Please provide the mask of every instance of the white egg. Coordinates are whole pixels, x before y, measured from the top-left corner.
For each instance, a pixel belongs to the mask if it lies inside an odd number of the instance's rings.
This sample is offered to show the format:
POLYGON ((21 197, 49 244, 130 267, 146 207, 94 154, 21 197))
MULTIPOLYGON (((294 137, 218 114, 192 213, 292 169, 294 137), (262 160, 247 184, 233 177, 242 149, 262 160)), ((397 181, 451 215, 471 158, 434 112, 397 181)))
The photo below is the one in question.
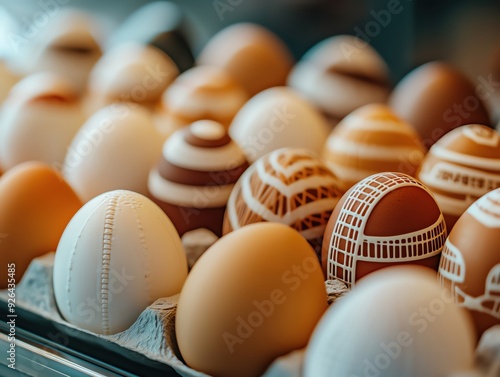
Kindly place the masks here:
POLYGON ((248 160, 252 162, 270 152, 283 147, 305 148, 320 154, 329 133, 329 127, 324 117, 310 104, 295 93, 292 89, 284 87, 274 87, 257 94, 246 103, 237 114, 230 126, 229 131, 230 135, 242 148, 248 160))
POLYGON ((61 314, 69 322, 83 329, 102 334, 113 334, 129 328, 145 308, 159 298, 171 296, 180 292, 187 275, 187 261, 181 241, 172 223, 159 207, 147 198, 139 194, 124 190, 117 190, 102 194, 84 205, 74 216, 65 229, 56 251, 53 277, 55 298, 61 314))
POLYGON ((6 170, 22 162, 33 160, 44 162, 58 168, 62 165, 68 148, 74 136, 85 121, 85 117, 76 93, 70 83, 61 76, 50 73, 39 73, 27 77, 17 83, 12 89, 3 106, 0 121, 0 160, 2 168, 6 170))
POLYGON ((147 186, 149 171, 157 162, 161 155, 163 140, 155 127, 150 112, 135 104, 115 104, 106 107, 94 114, 82 127, 73 140, 65 159, 62 173, 84 202, 104 192, 117 189, 124 189, 138 192, 147 195, 147 186))
POLYGON ((470 370, 473 366, 475 336, 470 319, 463 310, 454 305, 451 296, 439 287, 435 272, 421 267, 409 267, 391 267, 374 273, 362 280, 353 291, 329 309, 316 328, 307 349, 305 363, 305 377, 347 376, 352 377, 378 376, 393 377, 428 377, 447 376, 452 373, 470 370))

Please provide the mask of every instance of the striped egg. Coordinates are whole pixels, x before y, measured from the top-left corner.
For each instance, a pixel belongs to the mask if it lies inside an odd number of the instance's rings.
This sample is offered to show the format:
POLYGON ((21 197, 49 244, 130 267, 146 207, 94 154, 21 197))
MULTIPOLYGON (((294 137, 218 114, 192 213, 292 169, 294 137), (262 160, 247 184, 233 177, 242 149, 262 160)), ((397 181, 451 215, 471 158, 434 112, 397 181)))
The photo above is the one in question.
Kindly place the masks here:
POLYGON ((342 195, 342 191, 338 188, 338 180, 330 170, 311 152, 305 149, 282 148, 266 155, 255 161, 237 182, 230 196, 224 220, 224 235, 249 224, 265 221, 276 222, 286 224, 300 232, 302 236, 306 238, 319 256, 321 251, 323 234, 331 213, 342 195))
POLYGON ((228 128, 232 120, 236 114, 249 98, 248 93, 240 84, 221 68, 209 66, 199 66, 182 73, 163 94, 161 112, 158 122, 159 129, 165 129, 164 134, 168 134, 168 130, 175 130, 199 120, 207 119, 216 121, 228 128))
POLYGON ((444 214, 448 230, 452 228, 458 219, 474 201, 488 192, 500 187, 500 133, 482 125, 474 124, 459 127, 447 134, 431 147, 418 173, 418 177, 433 193, 444 214))
POLYGON ((348 189, 361 180, 371 175, 385 171, 399 172, 414 176, 424 157, 425 149, 417 133, 406 123, 393 114, 387 106, 380 104, 366 105, 351 113, 335 127, 329 136, 323 152, 323 158, 328 166, 339 179, 344 190, 348 189))
POLYGON ((240 148, 232 141, 223 125, 214 121, 202 120, 175 132, 164 144, 162 157, 158 165, 150 172, 148 186, 154 201, 161 207, 171 220, 181 236, 188 231, 203 228, 210 230, 218 236, 222 235, 222 225, 224 213, 229 196, 235 183, 243 172, 248 166, 248 162, 240 148))

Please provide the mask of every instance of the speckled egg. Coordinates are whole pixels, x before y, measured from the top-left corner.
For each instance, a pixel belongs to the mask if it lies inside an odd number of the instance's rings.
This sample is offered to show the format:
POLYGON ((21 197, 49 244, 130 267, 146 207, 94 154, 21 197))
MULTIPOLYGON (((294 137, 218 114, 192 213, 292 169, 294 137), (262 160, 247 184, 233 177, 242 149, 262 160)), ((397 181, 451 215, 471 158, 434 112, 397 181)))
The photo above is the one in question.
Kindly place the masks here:
POLYGON ((149 174, 148 188, 155 201, 167 214, 182 237, 187 231, 203 228, 209 229, 220 237, 222 233, 222 224, 224 212, 231 191, 235 183, 248 166, 248 162, 238 145, 232 141, 223 125, 214 121, 202 120, 194 123, 187 127, 177 131, 164 143, 162 155, 159 163, 149 174))
POLYGON ((460 127, 451 131, 433 145, 423 162, 418 174, 418 179, 426 185, 432 192, 444 214, 449 232, 458 219, 473 202, 486 193, 500 187, 500 134, 494 130, 482 125, 475 124, 460 127))
POLYGON ((322 253, 322 264, 327 279, 337 278, 352 286, 364 276, 382 268, 399 264, 418 264, 437 270, 447 234, 444 218, 438 205, 429 190, 420 182, 406 174, 386 172, 373 175, 356 184, 342 197, 332 213, 324 234, 322 253))
POLYGON ((342 188, 346 190, 359 181, 373 174, 388 171, 400 172, 414 176, 424 157, 425 149, 417 133, 405 122, 396 116, 387 106, 379 104, 369 104, 356 110, 350 114, 330 133, 323 152, 323 158, 328 167, 334 172, 341 182, 342 188))
POLYGON ((224 234, 253 223, 266 221, 282 223, 296 229, 313 246, 319 258, 325 228, 331 213, 337 204, 343 192, 338 188, 338 181, 335 176, 319 159, 316 155, 307 150, 286 148, 274 151, 254 162, 238 181, 233 190, 229 199, 224 221, 224 234))

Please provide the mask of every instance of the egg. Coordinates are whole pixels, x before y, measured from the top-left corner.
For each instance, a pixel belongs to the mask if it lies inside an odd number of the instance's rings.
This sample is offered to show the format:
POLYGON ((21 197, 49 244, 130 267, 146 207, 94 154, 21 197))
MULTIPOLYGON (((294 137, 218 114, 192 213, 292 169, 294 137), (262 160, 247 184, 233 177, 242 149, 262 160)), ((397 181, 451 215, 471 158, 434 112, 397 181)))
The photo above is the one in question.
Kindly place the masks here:
POLYGON ((424 64, 411 71, 398 83, 391 95, 389 102, 395 113, 414 127, 423 140, 425 147, 429 148, 444 135, 453 129, 466 124, 479 124, 490 125, 489 117, 485 104, 481 101, 484 96, 479 85, 476 89, 472 82, 459 71, 449 64, 437 61, 424 64))
POLYGON ((348 35, 338 35, 321 41, 310 49, 295 66, 288 77, 288 85, 294 88, 321 110, 330 120, 331 125, 335 125, 343 118, 356 109, 366 104, 386 102, 389 96, 390 90, 389 70, 382 58, 368 43, 356 37, 348 35))
POLYGON ((132 42, 144 44, 149 44, 156 47, 165 53, 174 61, 181 72, 185 71, 194 65, 194 58, 189 44, 186 38, 185 28, 187 23, 182 11, 178 5, 172 2, 162 1, 147 3, 130 14, 124 21, 120 23, 107 40, 107 46, 110 48, 125 43, 132 42))
POLYGON ((284 148, 269 153, 252 164, 237 182, 230 195, 224 219, 224 234, 253 223, 265 221, 282 223, 296 229, 311 245, 320 258, 324 232, 330 216, 343 193, 339 188, 338 181, 334 174, 323 164, 319 158, 308 150, 284 148))
POLYGON ((382 268, 399 264, 413 264, 422 265, 437 270, 447 234, 444 218, 438 205, 429 190, 420 182, 406 174, 394 172, 384 172, 366 178, 354 186, 342 197, 331 215, 325 231, 322 252, 322 263, 327 279, 339 279, 351 286, 366 275, 382 268))
POLYGON ((303 99, 292 89, 285 87, 278 87, 268 89, 251 98, 238 112, 230 125, 229 134, 240 146, 251 163, 269 152, 285 147, 304 148, 320 154, 329 132, 329 127, 325 119, 310 103, 303 99))
POLYGON ((88 92, 86 96, 86 110, 91 113, 105 106, 115 102, 139 103, 152 109, 160 99, 163 92, 179 74, 177 66, 167 55, 155 47, 131 42, 119 45, 110 50, 98 61, 90 74, 88 92))
POLYGON ((405 122, 396 116, 387 106, 380 104, 370 104, 362 107, 351 113, 331 131, 323 151, 323 158, 328 167, 334 172, 341 182, 342 187, 345 191, 363 179, 373 174, 386 171, 400 172, 414 176, 425 155, 425 149, 417 133, 405 122))
POLYGON ((127 103, 110 105, 102 109, 89 118, 76 135, 69 148, 65 158, 62 170, 65 177, 81 198, 85 202, 102 193, 117 189, 129 190, 148 195, 147 187, 149 171, 157 162, 161 155, 163 139, 155 128, 151 114, 145 109, 137 105, 127 103))
POLYGON ((115 190, 97 196, 83 206, 73 217, 65 229, 57 248, 54 261, 53 278, 54 294, 59 311, 67 321, 81 328, 100 334, 114 334, 125 330, 133 324, 143 310, 158 298, 171 296, 179 293, 187 275, 187 261, 181 241, 171 221, 152 201, 140 194, 124 190, 115 190))
POLYGON ((168 135, 172 131, 188 125, 198 120, 212 120, 220 123, 228 128, 235 115, 245 103, 249 97, 244 88, 228 74, 217 67, 201 66, 190 69, 179 76, 167 89, 164 93, 162 99, 161 113, 158 126, 165 130, 164 134, 168 135))
POLYGON ((245 156, 237 144, 232 141, 223 125, 214 121, 206 120, 200 120, 183 129, 177 131, 165 142, 159 164, 150 172, 148 184, 149 190, 156 203, 161 207, 173 222, 178 232, 182 236, 189 231, 201 228, 208 229, 220 237, 222 233, 222 225, 224 213, 229 196, 235 183, 248 166, 245 156))
POLYGON ((271 31, 261 26, 250 23, 236 23, 221 30, 210 39, 197 58, 197 65, 212 65, 220 67, 232 75, 248 92, 252 96, 268 88, 285 85, 287 76, 293 64, 293 57, 285 44, 271 31))
POLYGON ((58 168, 62 166, 67 150, 73 138, 86 119, 76 93, 71 84, 64 77, 51 73, 39 73, 27 77, 18 82, 13 88, 2 109, 0 117, 0 164, 2 169, 6 170, 20 163, 33 160, 44 162, 58 168))
POLYGON ((429 270, 413 267, 393 267, 375 273, 362 282, 350 293, 340 301, 329 308, 316 328, 307 349, 304 364, 304 377, 328 377, 347 376, 351 377, 374 376, 394 377, 453 376, 458 372, 468 372, 473 368, 474 362, 475 335, 470 319, 464 311, 454 305, 436 282, 436 275, 429 270))
POLYGON ((226 376, 259 377, 276 358, 297 349, 305 347, 314 328, 327 307, 327 300, 321 268, 312 249, 300 234, 290 227, 276 223, 260 223, 247 226, 221 238, 202 255, 189 274, 179 298, 175 323, 176 337, 181 355, 187 365, 199 372, 222 377, 226 376))
POLYGON ((443 250, 439 270, 439 274, 442 285, 450 290, 456 303, 460 306, 468 309, 471 313, 479 336, 490 327, 500 324, 500 300, 498 295, 500 276, 500 256, 498 249, 500 242, 500 188, 486 194, 471 205, 459 219, 450 233, 443 250))
POLYGON ((433 145, 424 160, 418 174, 418 179, 432 191, 444 215, 449 232, 458 219, 474 201, 488 192, 500 187, 500 134, 494 130, 482 125, 475 124, 462 126, 449 132, 433 145))
POLYGON ((18 76, 11 68, 9 62, 4 60, 0 59, 0 106, 5 100, 8 96, 10 91, 14 85, 18 82, 20 78, 18 76))
POLYGON ((7 288, 7 266, 15 263, 15 281, 19 283, 28 266, 33 259, 55 250, 66 225, 82 205, 76 194, 59 173, 50 166, 40 162, 25 162, 7 171, 0 179, 0 264, 6 268, 0 288, 7 288))
POLYGON ((41 72, 51 72, 59 74, 71 83, 79 94, 83 92, 86 87, 89 73, 102 54, 99 42, 100 37, 97 32, 99 26, 94 18, 85 12, 73 9, 57 9, 57 13, 53 14, 49 22, 43 27, 39 27, 32 40, 28 39, 21 42, 21 49, 25 48, 26 52, 21 57, 26 74, 41 72))

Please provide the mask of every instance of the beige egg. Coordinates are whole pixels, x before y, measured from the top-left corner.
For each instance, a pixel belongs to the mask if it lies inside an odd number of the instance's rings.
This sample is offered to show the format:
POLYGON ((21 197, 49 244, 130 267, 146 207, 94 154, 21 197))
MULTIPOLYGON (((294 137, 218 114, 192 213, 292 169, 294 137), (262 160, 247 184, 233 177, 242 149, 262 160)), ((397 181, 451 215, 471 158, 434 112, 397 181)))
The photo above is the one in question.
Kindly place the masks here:
POLYGON ((228 128, 234 117, 249 98, 245 89, 227 73, 218 67, 202 66, 190 69, 179 76, 167 89, 163 95, 160 113, 156 123, 164 136, 170 135, 173 131, 199 120, 213 120, 228 128))
POLYGON ((475 334, 469 317, 466 312, 454 305, 450 298, 438 285, 435 272, 417 267, 392 267, 377 272, 368 277, 346 296, 329 308, 314 332, 306 352, 304 367, 304 377, 363 377, 367 376, 406 377, 455 376, 455 373, 471 371, 474 365, 475 334))
POLYGON ((411 126, 395 115, 387 106, 379 104, 370 104, 357 109, 340 122, 330 133, 323 152, 323 158, 328 167, 332 170, 339 179, 344 190, 348 189, 356 183, 373 174, 383 172, 400 172, 414 176, 424 157, 425 150, 418 135, 411 126))
POLYGON ((286 45, 274 34, 269 30, 259 25, 248 23, 237 23, 223 29, 210 39, 208 43, 201 52, 197 60, 197 65, 212 65, 220 67, 232 75, 248 92, 252 96, 270 87, 285 85, 287 76, 293 64, 293 58, 286 45))
POLYGON ((86 95, 86 110, 91 113, 111 103, 118 102, 138 103, 150 108, 156 106, 164 91, 179 74, 178 68, 168 56, 158 49, 152 46, 135 43, 128 43, 119 45, 108 51, 97 63, 90 74, 88 91, 86 95))
POLYGON ((433 145, 426 156, 418 173, 418 179, 424 183, 432 192, 444 214, 448 230, 450 232, 456 222, 472 203, 488 192, 500 187, 500 134, 487 126, 475 124, 462 126, 451 131, 440 139, 437 143, 433 145))
POLYGON ((20 78, 17 73, 12 70, 8 62, 0 59, 0 106, 8 96, 10 91, 14 85, 18 82, 20 78))
POLYGON ((64 176, 81 198, 85 202, 102 193, 113 190, 121 189, 134 191, 148 196, 147 182, 150 169, 156 164, 161 155, 163 139, 155 128, 150 112, 138 105, 127 103, 110 105, 100 110, 87 120, 73 140, 68 150, 62 169, 64 176))
POLYGON ((0 119, 0 162, 2 169, 6 170, 20 163, 31 160, 44 162, 56 168, 61 168, 68 148, 73 138, 85 121, 85 117, 73 86, 64 77, 51 73, 39 73, 27 77, 18 82, 12 89, 2 108, 0 119))
POLYGON ((372 103, 385 103, 390 93, 390 83, 388 67, 379 54, 366 42, 356 37, 347 35, 340 35, 325 39, 311 48, 294 67, 288 78, 288 85, 294 88, 315 105, 328 117, 332 125, 335 125, 348 114, 361 106, 372 103))
POLYGON ((180 294, 176 315, 176 336, 180 352, 187 365, 196 370, 213 376, 230 377, 256 377, 261 375, 274 359, 294 350, 305 347, 314 328, 327 307, 327 300, 321 269, 313 250, 298 232, 287 226, 275 223, 259 223, 247 226, 223 237, 207 250, 193 267, 180 294))
POLYGON ((250 162, 254 161, 268 153, 284 147, 308 149, 315 153, 320 154, 329 132, 329 127, 325 118, 308 102, 299 96, 293 89, 285 87, 277 87, 268 89, 251 98, 241 109, 233 120, 229 129, 229 134, 240 146, 250 162))

